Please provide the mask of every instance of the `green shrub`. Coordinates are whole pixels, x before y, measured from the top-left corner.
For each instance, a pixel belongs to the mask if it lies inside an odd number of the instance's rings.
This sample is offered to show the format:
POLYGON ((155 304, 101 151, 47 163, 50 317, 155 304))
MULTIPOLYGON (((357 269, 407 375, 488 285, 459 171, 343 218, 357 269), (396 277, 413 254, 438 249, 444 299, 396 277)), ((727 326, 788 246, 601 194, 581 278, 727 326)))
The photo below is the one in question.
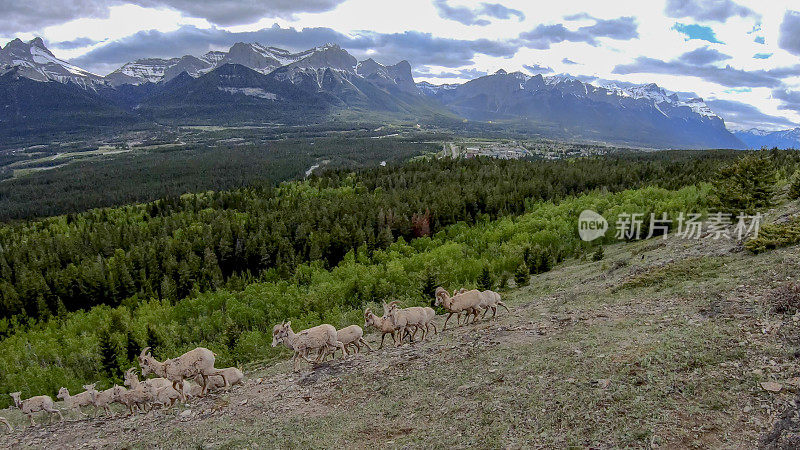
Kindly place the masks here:
POLYGON ((796 170, 790 180, 789 192, 788 193, 789 198, 793 200, 800 199, 800 170, 796 170))
POLYGON ((484 266, 483 270, 477 280, 477 286, 479 290, 483 291, 492 289, 494 285, 494 279, 488 266, 484 266))
POLYGON ((592 258, 593 261, 599 261, 603 259, 604 257, 604 251, 603 246, 598 246, 597 250, 593 253, 592 258))
POLYGON ((800 218, 796 218, 785 223, 764 225, 760 227, 758 237, 749 239, 744 245, 747 250, 755 254, 761 253, 768 250, 794 245, 800 243, 800 218))

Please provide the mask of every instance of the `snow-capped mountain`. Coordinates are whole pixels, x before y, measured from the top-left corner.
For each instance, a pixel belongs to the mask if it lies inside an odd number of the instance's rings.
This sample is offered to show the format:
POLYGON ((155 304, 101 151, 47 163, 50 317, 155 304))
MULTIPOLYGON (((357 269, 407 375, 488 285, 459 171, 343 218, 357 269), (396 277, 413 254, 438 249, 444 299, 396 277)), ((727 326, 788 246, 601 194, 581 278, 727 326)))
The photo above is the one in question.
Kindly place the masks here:
POLYGON ((546 76, 538 75, 532 76, 517 72, 511 73, 501 70, 494 74, 478 78, 460 85, 437 89, 427 85, 418 86, 423 94, 436 98, 464 117, 475 120, 524 120, 543 134, 561 133, 566 137, 574 137, 632 143, 636 142, 658 147, 713 147, 740 148, 743 144, 725 128, 724 121, 718 116, 699 98, 683 100, 654 84, 622 88, 616 85, 596 86, 566 75, 546 76))
POLYGON ((0 51, 0 68, 18 67, 17 74, 36 81, 56 81, 64 83, 73 82, 85 88, 91 88, 98 84, 104 84, 103 78, 60 59, 54 56, 46 47, 41 38, 38 37, 26 43, 19 39, 15 39, 6 44, 0 51))
POLYGON ((279 67, 294 63, 321 50, 320 47, 297 53, 275 47, 266 46, 256 43, 244 43, 235 43, 228 51, 210 51, 204 55, 199 57, 188 55, 178 58, 146 58, 127 63, 105 77, 112 85, 154 83, 170 80, 182 72, 186 72, 193 77, 200 76, 226 64, 239 64, 264 74, 270 73, 279 67))
POLYGON ((749 130, 735 131, 732 133, 738 138, 746 144, 747 148, 753 149, 768 148, 791 149, 800 149, 800 127, 797 128, 777 131, 768 131, 754 128, 749 130))

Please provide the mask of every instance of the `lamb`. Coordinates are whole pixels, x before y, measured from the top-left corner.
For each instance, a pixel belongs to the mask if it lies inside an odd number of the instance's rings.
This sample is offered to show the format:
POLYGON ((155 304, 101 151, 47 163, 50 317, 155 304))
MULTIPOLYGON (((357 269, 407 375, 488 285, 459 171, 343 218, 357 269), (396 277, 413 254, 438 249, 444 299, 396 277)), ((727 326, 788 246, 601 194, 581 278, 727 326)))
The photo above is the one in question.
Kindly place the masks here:
POLYGON ((343 355, 345 352, 343 344, 337 340, 337 335, 336 330, 332 325, 324 324, 304 330, 299 333, 295 334, 291 328, 291 321, 274 326, 273 331, 273 338, 272 347, 276 347, 279 343, 286 343, 295 353, 293 358, 294 362, 294 370, 297 371, 300 357, 309 362, 308 356, 309 352, 318 351, 319 355, 316 361, 318 362, 324 357, 325 352, 341 348, 343 355))
POLYGON ((20 397, 22 392, 15 392, 10 394, 16 407, 20 409, 30 420, 32 426, 36 425, 32 414, 42 411, 48 412, 52 422, 52 414, 57 413, 63 423, 64 418, 60 411, 54 405, 53 399, 46 395, 34 396, 23 401, 20 397))
POLYGON ((144 408, 143 405, 148 402, 150 397, 148 393, 140 389, 133 389, 129 390, 122 386, 115 385, 112 389, 112 401, 125 405, 128 408, 130 416, 134 414, 134 408, 141 412, 144 408))
POLYGON ((438 287, 435 292, 435 305, 444 307, 449 313, 443 326, 443 330, 446 329, 447 323, 453 314, 458 314, 465 311, 467 315, 465 323, 469 320, 469 316, 473 315, 476 320, 479 311, 478 306, 481 302, 482 298, 481 292, 477 290, 472 290, 457 294, 451 297, 445 289, 438 287))
POLYGON ((142 371, 143 376, 153 373, 160 377, 165 378, 171 381, 175 390, 181 394, 183 390, 180 386, 184 379, 192 378, 201 374, 203 381, 203 395, 207 392, 208 377, 214 375, 224 376, 219 369, 214 369, 215 358, 215 354, 206 348, 198 347, 176 358, 168 359, 163 362, 158 361, 152 357, 149 351, 151 347, 146 347, 142 351, 139 357, 139 361, 142 371))
POLYGON ((350 325, 337 331, 337 340, 342 343, 346 353, 347 348, 350 346, 354 347, 354 351, 357 353, 361 351, 361 344, 365 345, 371 352, 373 350, 363 338, 363 329, 357 325, 350 325))
POLYGON ((2 417, 0 417, 0 423, 3 423, 7 428, 9 433, 13 432, 13 428, 12 427, 6 418, 2 417))
POLYGON ((80 409, 85 406, 92 406, 92 396, 90 391, 95 389, 95 383, 83 386, 85 391, 74 396, 71 396, 67 388, 62 387, 57 394, 57 398, 63 400, 67 408, 76 410, 80 415, 85 416, 87 415, 80 409))
POLYGON ((172 399, 169 406, 171 406, 179 396, 178 392, 174 389, 171 381, 164 378, 151 378, 140 382, 134 368, 129 368, 125 375, 124 385, 134 390, 138 390, 143 392, 148 396, 147 403, 155 403, 155 394, 153 389, 168 388, 164 396, 172 399))
POLYGON ((482 300, 478 307, 484 311, 483 315, 481 317, 481 321, 485 316, 490 308, 493 312, 492 318, 495 317, 498 305, 504 308, 510 313, 509 308, 501 301, 501 297, 499 293, 489 290, 481 292, 482 296, 482 300))
MULTIPOLYGON (((90 393, 92 399, 92 403, 96 408, 103 408, 107 415, 109 415, 112 419, 114 416, 114 412, 110 409, 110 405, 113 401, 113 388, 108 389, 101 391, 97 391, 93 386, 90 390, 86 390, 90 393)), ((97 415, 97 409, 95 411, 94 417, 98 416, 97 415)))
MULTIPOLYGON (((371 309, 367 308, 364 313, 365 323, 365 327, 370 326, 374 327, 382 333, 381 342, 379 349, 383 347, 385 336, 389 333, 396 344, 398 343, 396 334, 399 330, 389 317, 380 317, 371 312, 371 309)), ((401 339, 403 337, 401 333, 401 339)))
POLYGON ((412 342, 416 334, 417 330, 422 330, 422 340, 424 340, 432 325, 434 333, 439 333, 433 320, 436 314, 432 307, 411 307, 402 309, 398 307, 398 302, 393 300, 386 308, 386 316, 390 318, 395 325, 407 326, 415 326, 414 334, 411 337, 412 342))
MULTIPOLYGON (((244 375, 241 370, 235 367, 220 369, 225 374, 224 380, 216 377, 209 377, 209 384, 208 389, 215 389, 223 387, 227 387, 225 383, 227 380, 227 386, 232 386, 241 383, 244 378, 244 375)), ((201 378, 200 376, 196 376, 194 380, 196 384, 200 384, 201 378)))

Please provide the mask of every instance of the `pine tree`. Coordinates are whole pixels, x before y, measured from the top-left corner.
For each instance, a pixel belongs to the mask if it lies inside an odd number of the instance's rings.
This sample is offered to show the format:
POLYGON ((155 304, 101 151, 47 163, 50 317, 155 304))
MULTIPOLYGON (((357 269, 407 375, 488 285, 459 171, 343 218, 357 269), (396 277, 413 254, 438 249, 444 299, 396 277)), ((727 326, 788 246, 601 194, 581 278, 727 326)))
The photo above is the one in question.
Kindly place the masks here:
POLYGON ((796 170, 794 174, 791 179, 789 191, 788 195, 790 199, 800 199, 800 170, 796 170))
POLYGON ((530 279, 530 272, 528 268, 523 261, 517 268, 514 275, 515 282, 517 286, 523 286, 528 284, 530 279))
POLYGON ((135 361, 139 355, 141 351, 141 347, 135 339, 131 330, 128 330, 126 334, 126 345, 127 361, 135 361))
POLYGON ((103 372, 111 379, 116 379, 121 372, 120 369, 117 357, 117 348, 111 337, 109 331, 104 329, 99 333, 99 350, 103 372))
POLYGON ((438 282, 437 277, 433 270, 428 269, 423 280, 422 287, 421 291, 425 299, 432 299, 435 295, 435 291, 438 286, 438 282))
POLYGON ((147 330, 146 345, 151 348, 150 352, 155 358, 157 354, 161 350, 162 342, 155 330, 152 326, 148 325, 147 330))
POLYGON ((488 266, 484 266, 480 275, 477 280, 477 286, 479 290, 483 291, 492 289, 494 284, 494 279, 488 266))

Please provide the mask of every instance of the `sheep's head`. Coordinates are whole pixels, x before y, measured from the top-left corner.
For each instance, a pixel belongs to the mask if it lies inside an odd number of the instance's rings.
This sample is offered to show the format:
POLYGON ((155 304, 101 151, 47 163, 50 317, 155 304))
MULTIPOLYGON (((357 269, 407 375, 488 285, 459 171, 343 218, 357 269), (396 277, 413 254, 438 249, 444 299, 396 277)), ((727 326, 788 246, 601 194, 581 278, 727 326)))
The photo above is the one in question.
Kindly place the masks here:
POLYGON ((392 301, 387 306, 384 302, 385 311, 385 315, 389 315, 393 312, 399 309, 399 305, 398 307, 399 302, 397 301, 392 301))
POLYGON ((435 293, 435 299, 434 304, 435 306, 439 306, 442 304, 443 300, 449 297, 449 293, 443 288, 441 287, 437 287, 435 293))
POLYGON ((126 390, 123 386, 114 385, 112 389, 112 399, 116 401, 122 400, 121 399, 123 395, 126 390))
POLYGON ((21 400, 20 395, 21 397, 21 392, 14 392, 9 394, 12 398, 13 399, 16 406, 19 407, 20 403, 21 405, 21 400))
POLYGON ((273 336, 272 347, 275 347, 284 341, 288 335, 290 330, 290 321, 274 326, 273 329, 273 336))
POLYGON ((90 392, 95 391, 96 382, 91 384, 83 385, 83 387, 86 391, 92 393, 90 392))
POLYGON ((135 373, 135 368, 131 367, 125 373, 124 381, 124 385, 130 387, 133 383, 133 379, 137 377, 135 373))
POLYGON ((69 393, 67 388, 63 387, 61 387, 58 392, 57 397, 58 399, 62 399, 62 400, 69 396, 69 393))
POLYGON ((160 363, 153 358, 150 352, 151 347, 145 347, 140 354, 138 358, 142 373, 142 376, 145 377, 150 373, 157 374, 156 370, 156 366, 160 363))
POLYGON ((365 325, 365 327, 370 326, 374 326, 376 325, 375 321, 376 317, 372 312, 370 308, 367 308, 364 313, 365 325))

